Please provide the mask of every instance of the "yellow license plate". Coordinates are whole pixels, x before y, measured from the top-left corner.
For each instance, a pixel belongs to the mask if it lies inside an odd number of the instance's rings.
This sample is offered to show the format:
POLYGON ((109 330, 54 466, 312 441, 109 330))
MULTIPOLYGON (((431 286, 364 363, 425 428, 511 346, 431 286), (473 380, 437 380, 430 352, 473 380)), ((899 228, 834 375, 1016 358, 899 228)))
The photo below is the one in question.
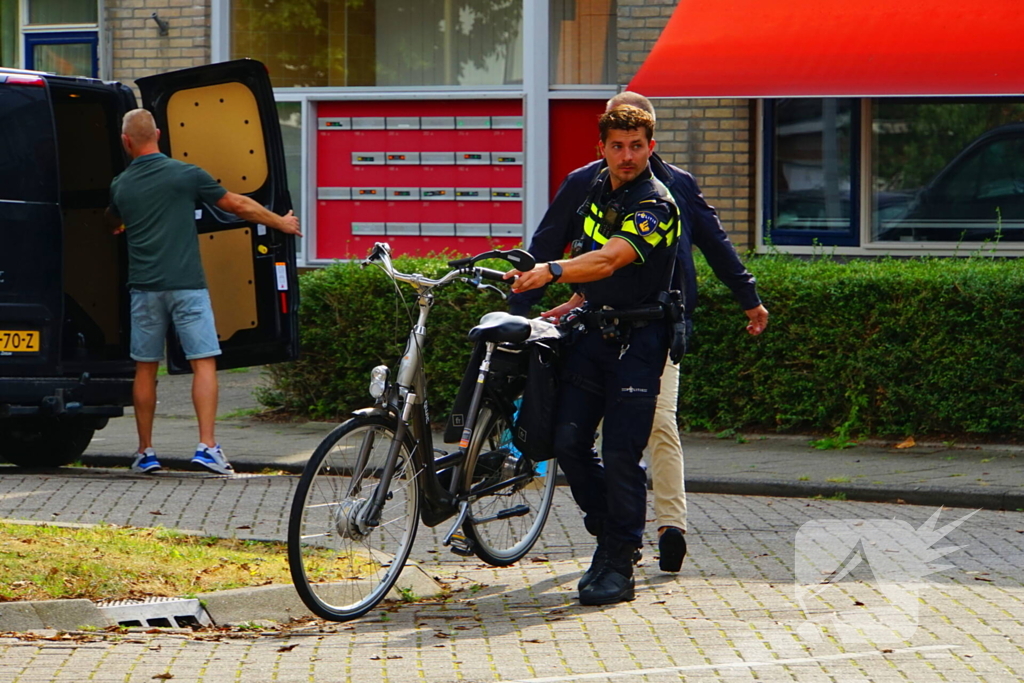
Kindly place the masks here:
POLYGON ((0 330, 0 353, 6 354, 13 353, 38 353, 40 350, 40 332, 36 330, 0 330))

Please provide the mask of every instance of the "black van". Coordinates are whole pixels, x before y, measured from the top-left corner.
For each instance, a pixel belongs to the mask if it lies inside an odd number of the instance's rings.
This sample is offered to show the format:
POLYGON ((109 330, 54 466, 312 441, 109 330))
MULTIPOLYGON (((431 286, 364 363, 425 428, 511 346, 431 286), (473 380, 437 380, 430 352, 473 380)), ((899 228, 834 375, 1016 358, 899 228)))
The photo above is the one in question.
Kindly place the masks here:
MULTIPOLYGON (((129 162, 119 142, 122 114, 137 106, 133 91, 119 83, 0 69, 0 431, 0 458, 21 466, 48 467, 66 465, 85 451, 94 433, 131 404, 134 365, 129 356, 130 321, 125 237, 114 236, 104 217, 111 181, 129 162)), ((237 60, 139 79, 144 107, 152 111, 162 132, 160 148, 168 156, 201 166, 229 190, 247 195, 280 215, 291 209, 279 123, 267 70, 259 61, 237 60)), ((294 237, 244 221, 213 206, 197 205, 196 214, 201 251, 223 354, 217 360, 220 369, 292 360, 298 355, 297 287, 294 237)), ((190 368, 171 332, 168 371, 179 374, 190 368)))

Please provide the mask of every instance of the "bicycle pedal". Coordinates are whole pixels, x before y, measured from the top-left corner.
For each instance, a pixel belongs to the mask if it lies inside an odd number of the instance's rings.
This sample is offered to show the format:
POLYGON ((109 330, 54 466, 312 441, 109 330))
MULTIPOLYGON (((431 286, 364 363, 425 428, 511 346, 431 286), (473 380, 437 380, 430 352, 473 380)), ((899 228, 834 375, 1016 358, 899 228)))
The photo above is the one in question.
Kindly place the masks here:
POLYGON ((464 557, 473 556, 475 553, 473 547, 473 541, 461 533, 452 534, 450 548, 453 553, 464 557))

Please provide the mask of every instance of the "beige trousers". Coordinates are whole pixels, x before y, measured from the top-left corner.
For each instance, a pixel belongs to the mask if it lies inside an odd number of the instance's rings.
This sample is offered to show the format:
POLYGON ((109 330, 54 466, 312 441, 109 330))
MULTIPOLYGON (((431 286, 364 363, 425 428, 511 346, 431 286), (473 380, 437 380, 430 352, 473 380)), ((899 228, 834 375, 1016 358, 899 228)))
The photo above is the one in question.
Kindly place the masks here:
MULTIPOLYGON (((680 528, 685 532, 687 511, 685 492, 683 455, 677 420, 679 376, 679 366, 667 358, 662 377, 651 433, 643 456, 648 465, 653 488, 656 528, 669 526, 680 528)), ((600 455, 602 422, 595 447, 600 455)))
POLYGON ((683 453, 679 433, 677 415, 678 408, 679 366, 667 360, 661 379, 661 384, 651 434, 643 456, 649 464, 653 488, 655 513, 658 527, 673 526, 685 531, 687 511, 685 494, 683 453))

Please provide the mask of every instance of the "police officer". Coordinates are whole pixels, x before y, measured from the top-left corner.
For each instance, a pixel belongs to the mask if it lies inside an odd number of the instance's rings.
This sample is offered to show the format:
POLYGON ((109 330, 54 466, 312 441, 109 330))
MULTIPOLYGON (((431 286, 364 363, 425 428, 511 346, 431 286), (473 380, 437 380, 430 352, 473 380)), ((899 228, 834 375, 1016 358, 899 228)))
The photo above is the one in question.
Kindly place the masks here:
POLYGON ((668 319, 628 321, 614 313, 655 307, 660 294, 669 289, 680 231, 677 209, 664 185, 653 177, 648 161, 654 148, 654 119, 646 112, 630 105, 609 110, 599 119, 600 151, 608 165, 592 186, 584 211, 582 254, 571 259, 540 263, 530 272, 510 271, 505 277, 517 276, 513 292, 524 292, 559 280, 580 284, 588 312, 579 319, 587 321, 586 327, 575 331, 562 370, 554 449, 590 532, 597 537, 598 547, 590 568, 581 583, 580 602, 591 606, 635 599, 632 554, 642 545, 646 508, 646 475, 639 462, 650 433, 670 336, 668 319), (593 451, 595 430, 604 417, 604 439, 600 461, 593 451))
MULTIPOLYGON (((653 174, 668 187, 680 210, 681 237, 678 243, 676 269, 684 296, 684 312, 688 321, 697 305, 697 281, 693 258, 693 246, 699 248, 717 277, 730 288, 749 320, 746 331, 755 336, 766 328, 768 313, 757 295, 755 278, 744 267, 720 222, 714 208, 707 204, 693 175, 663 161, 657 153, 652 153, 650 163, 653 174)), ((663 372, 654 423, 647 450, 654 495, 654 510, 658 525, 659 567, 666 572, 679 572, 686 553, 685 531, 687 517, 682 447, 677 423, 679 366, 670 362, 663 372)), ((603 159, 572 171, 564 180, 531 240, 529 251, 540 261, 554 260, 562 256, 571 242, 580 236, 582 227, 576 211, 585 201, 596 177, 606 165, 603 159)), ((626 103, 643 109, 655 118, 654 106, 640 93, 625 91, 607 101, 606 110, 626 103)), ((532 306, 540 301, 543 291, 536 289, 509 297, 510 312, 527 316, 532 306)), ((577 294, 569 302, 542 314, 547 317, 557 317, 582 303, 582 296, 577 294)))

